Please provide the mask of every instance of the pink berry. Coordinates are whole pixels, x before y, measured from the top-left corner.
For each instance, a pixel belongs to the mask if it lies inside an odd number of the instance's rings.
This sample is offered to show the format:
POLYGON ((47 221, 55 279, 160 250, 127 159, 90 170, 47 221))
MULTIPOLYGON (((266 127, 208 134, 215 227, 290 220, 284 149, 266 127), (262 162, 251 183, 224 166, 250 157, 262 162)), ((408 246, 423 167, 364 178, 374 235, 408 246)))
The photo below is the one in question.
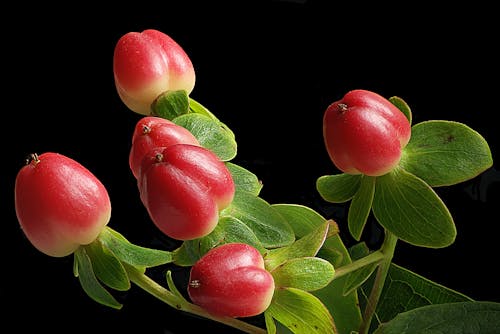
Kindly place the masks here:
POLYGON ((132 139, 132 145, 129 156, 129 164, 132 172, 136 179, 139 177, 139 172, 142 160, 145 155, 153 149, 157 147, 165 147, 180 143, 195 145, 200 146, 199 142, 194 135, 185 128, 174 123, 164 118, 152 116, 145 116, 139 120, 136 124, 132 139))
POLYGON ((387 99, 371 91, 358 89, 350 91, 341 99, 329 105, 324 114, 323 123, 323 133, 327 151, 331 160, 338 169, 349 174, 364 174, 370 176, 378 176, 388 173, 399 163, 403 149, 409 141, 411 133, 411 126, 405 115, 387 99))
POLYGON ((104 185, 87 169, 75 160, 58 153, 47 152, 40 155, 33 154, 27 164, 21 168, 17 175, 15 183, 15 207, 18 220, 23 231, 30 242, 40 251, 50 256, 59 257, 70 255, 81 245, 85 245, 94 241, 110 220, 111 210, 110 198, 104 185))
POLYGON ((133 111, 145 115, 149 115, 151 111, 151 105, 160 94, 170 90, 185 90, 188 94, 193 90, 195 83, 195 72, 192 62, 180 45, 169 36, 157 30, 149 29, 140 32, 128 32, 120 38, 115 46, 113 62, 113 69, 116 89, 120 97, 126 106, 133 111))
POLYGON ((223 162, 211 151, 200 146, 185 144, 177 144, 166 147, 159 147, 146 154, 142 162, 138 185, 141 199, 155 225, 165 234, 172 238, 180 240, 191 240, 208 235, 217 225, 220 211, 228 206, 233 200, 235 188, 231 173, 223 162))
POLYGON ((217 316, 240 317, 248 317, 257 315, 265 311, 271 303, 275 287, 272 275, 265 269, 263 258, 257 249, 247 244, 241 243, 227 243, 216 247, 207 252, 204 256, 193 265, 191 269, 188 288, 188 293, 193 303, 200 306, 210 313, 217 316))

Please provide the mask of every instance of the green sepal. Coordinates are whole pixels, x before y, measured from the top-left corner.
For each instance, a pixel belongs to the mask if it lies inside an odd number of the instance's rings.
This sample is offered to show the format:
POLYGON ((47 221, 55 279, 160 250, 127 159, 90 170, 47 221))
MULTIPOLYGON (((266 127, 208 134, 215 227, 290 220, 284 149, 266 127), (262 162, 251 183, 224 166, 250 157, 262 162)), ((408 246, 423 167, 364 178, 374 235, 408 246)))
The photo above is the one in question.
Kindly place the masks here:
POLYGON ((139 246, 131 243, 122 235, 108 226, 106 226, 99 236, 99 239, 105 247, 109 249, 119 260, 127 263, 133 266, 147 268, 166 264, 172 262, 172 253, 168 251, 148 248, 139 246))
POLYGON ((131 285, 128 275, 124 267, 118 258, 106 247, 102 244, 99 238, 87 246, 84 246, 91 261, 94 273, 99 280, 107 286, 116 290, 123 291, 130 289, 131 285))
POLYGON ((185 303, 189 303, 188 302, 184 297, 180 291, 176 287, 172 277, 172 273, 169 269, 166 273, 166 278, 168 289, 176 296, 182 301, 185 303))
POLYGON ((74 253, 74 273, 78 278, 83 289, 88 296, 95 301, 103 305, 116 309, 121 309, 123 305, 116 300, 103 286, 95 276, 91 260, 87 252, 85 247, 79 247, 74 253))
POLYGON ((408 104, 401 98, 397 96, 389 97, 389 101, 399 109, 406 117, 411 125, 412 123, 412 113, 410 108, 408 104))
POLYGON ((433 189, 421 179, 410 173, 400 168, 396 168, 389 173, 376 178, 375 193, 373 201, 372 211, 375 217, 380 224, 400 239, 416 246, 435 248, 447 247, 454 242, 457 232, 453 219, 447 207, 433 189))
POLYGON ((371 211, 372 204, 375 191, 375 182, 376 178, 374 177, 363 175, 361 178, 360 185, 350 204, 348 212, 348 227, 351 234, 356 241, 359 241, 367 221, 369 215, 371 211))
POLYGON ((333 203, 343 203, 349 201, 356 193, 360 185, 362 175, 353 175, 345 173, 340 174, 332 175, 325 175, 318 178, 316 182, 316 188, 320 195, 325 201, 333 203))
POLYGON ((309 334, 313 333, 330 334, 334 334, 338 333, 335 326, 333 318, 326 307, 317 297, 306 291, 294 288, 281 288, 275 290, 272 302, 265 312, 266 322, 270 322, 271 317, 286 326, 292 333, 299 334, 309 334))
POLYGON ((412 128, 412 134, 409 142, 403 151, 400 163, 401 167, 422 179, 432 187, 453 185, 473 178, 492 166, 493 162, 491 151, 485 139, 476 131, 464 124, 458 122, 441 120, 431 120, 415 124, 412 128))
POLYGON ((331 263, 323 259, 316 257, 304 257, 300 258, 295 258, 286 261, 271 271, 275 284, 276 288, 290 287, 308 291, 314 291, 322 288, 328 285, 333 279, 335 270, 331 263))
POLYGON ((183 90, 177 90, 175 91, 167 91, 163 93, 153 102, 151 114, 153 116, 164 118, 168 120, 172 120, 177 117, 181 115, 185 114, 189 112, 189 100, 188 96, 187 91, 183 90))

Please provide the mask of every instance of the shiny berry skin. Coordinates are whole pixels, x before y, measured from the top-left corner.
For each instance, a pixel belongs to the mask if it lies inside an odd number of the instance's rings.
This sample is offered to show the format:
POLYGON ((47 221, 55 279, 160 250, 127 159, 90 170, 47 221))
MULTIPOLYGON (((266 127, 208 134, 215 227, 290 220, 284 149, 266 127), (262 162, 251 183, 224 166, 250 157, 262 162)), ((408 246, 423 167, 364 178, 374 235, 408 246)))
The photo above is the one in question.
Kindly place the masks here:
POLYGON ((180 45, 168 35, 155 29, 148 29, 141 32, 128 32, 120 38, 115 46, 113 60, 113 70, 116 89, 122 101, 130 110, 143 115, 149 115, 151 111, 151 106, 157 97, 166 91, 185 90, 188 94, 193 90, 196 78, 193 65, 189 57, 180 45))
POLYGON ((136 124, 132 138, 132 144, 129 156, 129 166, 135 178, 138 178, 141 164, 143 158, 148 152, 157 147, 165 147, 180 143, 201 146, 194 135, 185 128, 176 124, 169 120, 160 117, 150 116, 144 116, 136 124))
POLYGON ((362 174, 370 176, 378 176, 386 174, 398 165, 401 157, 402 151, 409 141, 411 134, 411 126, 405 115, 387 99, 378 94, 370 91, 358 89, 350 91, 341 99, 329 105, 324 114, 323 121, 323 137, 329 157, 337 168, 343 172, 350 174, 362 174))
POLYGON ((17 218, 24 233, 33 246, 42 252, 50 256, 59 257, 70 255, 79 247, 93 242, 110 220, 111 210, 110 198, 105 187, 89 170, 73 159, 58 153, 48 152, 39 155, 33 154, 25 166, 20 169, 15 180, 15 206, 17 218))
POLYGON ((220 211, 230 205, 234 197, 235 185, 230 172, 224 163, 211 151, 200 146, 185 144, 177 144, 166 147, 154 149, 146 155, 142 162, 140 175, 137 182, 141 199, 155 225, 165 234, 172 238, 180 240, 191 240, 208 235, 217 225, 220 211))
POLYGON ((271 274, 265 269, 263 258, 256 248, 244 243, 226 243, 211 249, 191 267, 188 289, 188 293, 193 303, 203 308, 210 313, 217 316, 240 317, 246 317, 255 316, 265 311, 271 303, 275 287, 274 280, 271 274))

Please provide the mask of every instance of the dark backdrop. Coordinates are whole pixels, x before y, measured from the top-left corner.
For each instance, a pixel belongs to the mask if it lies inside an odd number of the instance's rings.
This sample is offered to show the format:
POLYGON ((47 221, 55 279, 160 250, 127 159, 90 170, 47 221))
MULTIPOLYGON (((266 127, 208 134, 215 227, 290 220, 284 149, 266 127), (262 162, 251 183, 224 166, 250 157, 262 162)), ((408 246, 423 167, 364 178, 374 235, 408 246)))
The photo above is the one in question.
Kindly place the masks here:
MULTIPOLYGON (((174 5, 167 1, 153 5, 138 1, 130 4, 93 6, 83 3, 77 6, 14 6, 3 12, 2 60, 3 66, 3 109, 1 196, 2 227, 0 290, 0 326, 17 326, 20 330, 63 332, 97 331, 114 325, 117 332, 130 332, 139 325, 142 333, 187 333, 201 327, 204 332, 233 333, 229 328, 173 310, 135 287, 118 297, 125 303, 120 312, 96 304, 84 294, 72 272, 72 258, 50 258, 36 251, 23 236, 16 220, 13 200, 14 180, 28 153, 54 151, 70 156, 87 167, 106 185, 112 200, 113 210, 110 225, 135 243, 172 249, 177 244, 160 236, 148 219, 138 197, 133 177, 128 168, 128 153, 133 127, 139 117, 122 104, 114 88, 112 61, 114 45, 124 33, 152 28, 166 32, 182 45, 194 63, 198 81, 191 96, 211 110, 235 132, 238 145, 238 154, 234 161, 257 174, 264 184, 261 196, 271 203, 305 204, 338 221, 347 245, 351 242, 346 230, 345 207, 324 203, 315 191, 315 180, 321 175, 338 173, 324 151, 321 133, 321 119, 325 108, 349 90, 359 88, 375 91, 386 97, 396 95, 404 98, 413 110, 414 123, 430 119, 445 119, 463 122, 481 133, 490 144, 495 162, 493 167, 476 179, 451 187, 437 189, 454 217, 458 232, 456 243, 444 249, 425 249, 398 243, 394 262, 478 300, 500 301, 497 278, 499 218, 498 125, 498 49, 496 45, 498 26, 493 9, 480 4, 438 8, 431 6, 383 7, 358 3, 350 5, 328 5, 313 1, 236 1, 224 6, 215 2, 186 2, 174 5)), ((178 286, 185 284, 186 273, 173 267, 178 286)), ((377 243, 377 228, 367 229, 375 235, 367 241, 377 243)), ((161 280, 164 272, 152 272, 154 276, 161 280)))

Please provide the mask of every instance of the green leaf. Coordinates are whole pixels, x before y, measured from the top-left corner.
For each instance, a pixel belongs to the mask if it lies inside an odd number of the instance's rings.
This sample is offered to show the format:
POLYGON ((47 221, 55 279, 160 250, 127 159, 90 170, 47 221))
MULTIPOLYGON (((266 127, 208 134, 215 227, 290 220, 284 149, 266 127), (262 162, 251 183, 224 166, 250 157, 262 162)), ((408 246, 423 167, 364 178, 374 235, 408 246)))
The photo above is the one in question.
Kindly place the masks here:
POLYGON ((349 206, 348 217, 348 227, 351 234, 355 240, 359 241, 371 210, 375 189, 375 182, 376 178, 364 175, 361 178, 361 183, 349 206))
POLYGON ((170 291, 182 301, 186 303, 188 303, 188 302, 182 294, 176 287, 172 277, 172 273, 169 269, 166 273, 166 275, 167 285, 170 291))
POLYGON ((221 126, 220 122, 216 121, 209 117, 201 114, 190 113, 179 116, 173 119, 173 122, 189 130, 197 139, 202 146, 212 151, 223 161, 228 161, 234 158, 237 153, 237 144, 232 133, 225 127, 221 126))
POLYGON ((244 191, 237 191, 232 203, 224 212, 224 215, 235 217, 247 225, 255 234, 265 248, 273 248, 285 246, 294 242, 295 236, 291 227, 285 219, 266 201, 259 197, 244 191))
POLYGON ((466 125, 458 122, 439 120, 432 120, 419 123, 412 127, 412 133, 410 141, 403 151, 400 166, 409 172, 421 178, 432 187, 451 185, 472 179, 493 165, 492 155, 487 142, 480 134, 466 125))
POLYGON ((399 167, 387 174, 377 177, 372 210, 376 218, 380 224, 400 239, 417 246, 432 248, 446 247, 453 243, 456 236, 456 227, 448 209, 432 188, 421 179, 399 167))
POLYGON ((191 97, 189 97, 189 106, 190 112, 195 113, 196 113, 207 116, 212 119, 218 122, 219 125, 228 133, 234 138, 235 138, 235 136, 231 129, 217 118, 211 111, 200 103, 195 100, 191 97))
MULTIPOLYGON (((344 287, 344 294, 347 295, 355 290, 361 286, 372 274, 377 267, 377 263, 372 263, 361 268, 349 274, 346 280, 344 287)), ((370 254, 370 250, 367 246, 365 242, 361 242, 349 248, 349 252, 352 260, 356 260, 366 256, 370 254)))
POLYGON ((99 238, 85 247, 88 254, 91 260, 94 272, 97 278, 106 285, 116 290, 123 291, 130 289, 131 285, 127 272, 120 261, 110 250, 103 246, 99 238))
POLYGON ((324 223, 313 230, 308 234, 292 243, 291 245, 269 250, 264 258, 266 269, 270 272, 286 261, 296 258, 315 256, 323 244, 328 234, 328 230, 330 225, 330 221, 325 221, 324 223))
POLYGON ((167 91, 163 93, 154 101, 152 109, 151 115, 171 120, 181 115, 185 114, 189 112, 189 101, 187 92, 184 90, 178 90, 176 91, 167 91))
MULTIPOLYGON (((350 333, 351 329, 360 327, 361 322, 361 313, 358 304, 358 296, 356 290, 345 296, 343 288, 346 282, 347 275, 334 280, 324 288, 311 292, 319 298, 332 314, 339 333, 350 333)), ((315 211, 305 206, 292 204, 273 204, 273 207, 283 215, 293 228, 297 238, 302 238, 324 224, 327 220, 321 215, 315 211)), ((339 267, 351 263, 351 259, 349 254, 339 235, 335 234, 326 238, 316 256, 326 259, 335 267, 339 267)), ((333 229, 331 222, 328 233, 333 229)))
POLYGON ((287 261, 270 272, 273 276, 276 287, 289 287, 296 288, 307 291, 313 291, 323 288, 331 282, 333 278, 335 270, 332 264, 326 260, 315 257, 304 257, 302 258, 295 258, 287 261))
POLYGON ((224 243, 239 242, 248 244, 252 246, 264 254, 266 250, 255 234, 247 225, 237 218, 229 216, 221 217, 215 229, 208 235, 200 239, 200 257, 209 250, 216 246, 224 243))
MULTIPOLYGON (((432 281, 422 276, 404 268, 394 263, 391 263, 387 277, 385 281, 383 290, 378 303, 376 313, 376 319, 380 322, 386 322, 394 318, 397 314, 427 305, 467 301, 473 300, 463 294, 432 281)), ((373 283, 373 276, 362 287, 365 296, 368 295, 373 283)), ((372 321, 372 328, 378 327, 376 323, 372 321)), ((366 304, 366 300, 362 299, 360 304, 366 304)))
POLYGON ((226 162, 226 166, 231 173, 234 183, 235 183, 236 191, 245 191, 254 195, 258 196, 263 186, 262 184, 255 174, 244 168, 240 166, 230 162, 226 162))
POLYGON ((262 255, 266 251, 262 244, 252 230, 247 225, 237 218, 229 216, 224 216, 220 218, 218 223, 214 230, 208 235, 199 239, 184 241, 180 247, 173 251, 173 261, 176 265, 185 266, 192 266, 196 261, 200 259, 202 255, 212 248, 223 243, 236 242, 242 242, 250 245, 256 248, 262 255))
MULTIPOLYGON (((326 222, 326 219, 317 212, 311 208, 303 205, 295 204, 290 204, 280 203, 278 204, 272 204, 272 207, 280 213, 291 226, 296 236, 300 238, 308 234, 326 222)), ((331 232, 331 227, 328 232, 331 232)))
POLYGON ((84 247, 79 247, 74 253, 75 267, 77 268, 78 278, 83 289, 90 298, 103 305, 117 309, 122 309, 122 304, 117 301, 101 284, 96 277, 93 270, 91 261, 84 247))
POLYGON ((361 180, 361 175, 353 175, 342 173, 343 174, 331 175, 327 175, 319 177, 316 182, 316 187, 320 195, 325 201, 333 203, 342 203, 346 202, 352 198, 358 190, 361 180))
POLYGON ((411 110, 409 106, 402 98, 395 96, 392 97, 388 99, 394 105, 405 115, 411 125, 412 122, 412 114, 411 110))
POLYGON ((466 302, 461 302, 431 305, 425 306, 398 314, 394 319, 381 325, 373 334, 431 334, 446 333, 477 334, 493 334, 498 333, 500 326, 500 303, 485 301, 479 301, 477 302, 470 301, 466 302))
POLYGON ((332 317, 326 308, 319 299, 310 293, 299 289, 291 288, 283 288, 275 290, 272 303, 265 312, 267 316, 271 316, 283 324, 295 334, 312 334, 310 333, 333 334, 338 333, 332 317))
POLYGON ((118 258, 122 261, 134 266, 143 267, 152 267, 161 265, 172 262, 172 253, 168 251, 152 249, 139 246, 131 243, 122 235, 108 226, 100 233, 99 240, 118 258))

